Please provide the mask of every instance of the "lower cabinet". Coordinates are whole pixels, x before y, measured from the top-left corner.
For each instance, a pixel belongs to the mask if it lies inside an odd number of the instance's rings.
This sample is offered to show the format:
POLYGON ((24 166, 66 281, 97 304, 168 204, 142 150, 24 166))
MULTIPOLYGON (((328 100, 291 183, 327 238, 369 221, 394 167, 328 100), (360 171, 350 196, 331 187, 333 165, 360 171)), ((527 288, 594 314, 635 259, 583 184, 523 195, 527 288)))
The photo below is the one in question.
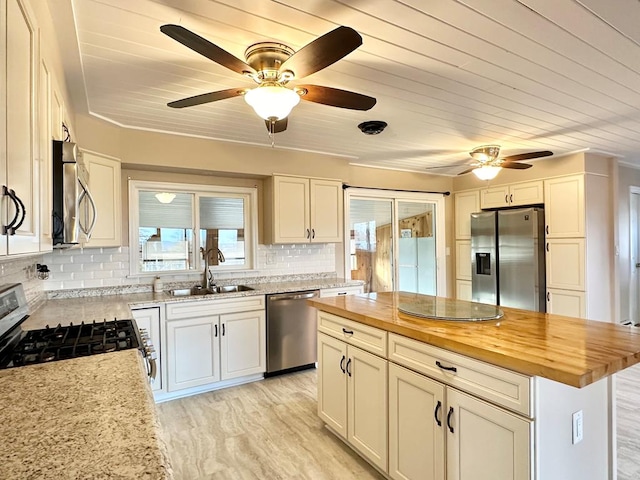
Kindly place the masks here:
POLYGON ((220 365, 221 369, 220 380, 227 380, 253 374, 264 373, 266 366, 266 324, 264 311, 254 311, 232 314, 224 314, 220 316, 220 365))
POLYGON ((387 360, 319 332, 318 340, 318 414, 331 428, 373 464, 383 471, 387 471, 387 360))
POLYGON ((160 391, 163 387, 163 356, 162 347, 163 341, 161 331, 161 316, 160 312, 161 306, 155 306, 140 308, 132 308, 132 314, 139 329, 144 330, 149 334, 153 346, 156 352, 156 362, 157 370, 155 380, 151 380, 151 387, 153 391, 160 391))

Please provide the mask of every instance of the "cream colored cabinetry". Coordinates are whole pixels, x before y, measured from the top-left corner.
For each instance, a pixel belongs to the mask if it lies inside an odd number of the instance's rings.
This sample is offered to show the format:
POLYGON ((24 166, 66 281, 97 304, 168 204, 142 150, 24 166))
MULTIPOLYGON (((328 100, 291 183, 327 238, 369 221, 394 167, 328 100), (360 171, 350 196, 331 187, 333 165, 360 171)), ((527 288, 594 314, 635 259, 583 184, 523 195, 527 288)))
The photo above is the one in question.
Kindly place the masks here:
POLYGON ((265 231, 266 241, 274 244, 283 243, 333 243, 342 241, 343 217, 343 203, 342 182, 333 180, 314 179, 286 176, 273 176, 266 186, 265 231))
MULTIPOLYGON (((82 151, 83 159, 89 172, 89 188, 95 204, 97 213, 96 222, 89 241, 84 242, 84 247, 101 247, 120 246, 122 242, 121 227, 122 218, 121 203, 121 165, 119 160, 111 157, 88 151, 82 151)), ((85 205, 88 219, 83 220, 83 225, 90 221, 91 209, 90 205, 85 205)))
POLYGON ((147 331, 156 354, 156 378, 151 383, 151 387, 153 391, 161 391, 163 388, 163 366, 162 345, 163 341, 161 333, 161 307, 157 305, 141 308, 131 308, 132 315, 135 320, 138 327, 141 331, 147 331))
POLYGON ((607 199, 610 194, 610 185, 607 176, 587 173, 554 178, 545 180, 545 195, 547 312, 599 320, 610 321, 611 313, 611 302, 610 287, 612 275, 609 259, 613 257, 612 242, 609 233, 613 227, 612 216, 607 199))
POLYGON ((374 465, 384 471, 387 470, 388 411, 387 404, 387 362, 383 355, 386 351, 386 332, 354 322, 323 312, 318 312, 318 413, 321 419, 354 448, 374 465))
POLYGON ((37 134, 39 107, 38 103, 39 49, 39 33, 35 18, 28 2, 24 0, 9 0, 0 6, 0 30, 4 32, 0 41, 0 77, 0 103, 5 114, 0 122, 0 180, 2 184, 2 227, 0 245, 0 254, 18 254, 38 252, 40 248, 40 206, 39 163, 37 134))
POLYGON ((359 294, 363 293, 363 288, 362 284, 357 286, 352 286, 320 289, 320 298, 325 298, 330 297, 350 295, 355 294, 359 294))
POLYGON ((167 303, 166 310, 167 347, 164 353, 164 363, 167 369, 167 392, 185 395, 196 393, 196 390, 184 390, 198 387, 200 391, 215 389, 218 382, 225 386, 224 381, 246 378, 252 375, 261 375, 266 370, 266 329, 264 296, 251 296, 212 300, 196 300, 184 302, 167 303))
POLYGON ((455 212, 455 230, 456 240, 455 244, 456 252, 456 298, 463 300, 471 300, 471 259, 470 240, 471 236, 470 219, 470 214, 480 211, 480 192, 477 190, 461 192, 454 194, 455 212))
POLYGON ((480 190, 480 203, 482 209, 500 208, 514 206, 541 204, 544 202, 543 185, 543 181, 535 181, 504 185, 480 190))

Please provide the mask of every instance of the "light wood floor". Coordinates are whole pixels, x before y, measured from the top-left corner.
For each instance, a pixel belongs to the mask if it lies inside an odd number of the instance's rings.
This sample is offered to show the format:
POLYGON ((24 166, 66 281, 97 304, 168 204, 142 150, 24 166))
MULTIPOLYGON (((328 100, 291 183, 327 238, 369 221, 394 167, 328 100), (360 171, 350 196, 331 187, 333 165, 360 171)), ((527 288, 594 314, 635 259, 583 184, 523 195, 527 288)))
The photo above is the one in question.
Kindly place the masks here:
POLYGON ((625 370, 617 375, 617 420, 618 480, 640 480, 640 364, 625 370))
POLYGON ((349 480, 384 479, 377 472, 326 429, 317 416, 316 389, 316 369, 267 379, 262 381, 176 400, 156 405, 174 470, 176 480, 229 479, 332 479, 349 480))
MULTIPOLYGON (((228 479, 341 479, 383 479, 378 473, 323 427, 316 413, 316 370, 308 370, 254 383, 159 404, 157 408, 177 480, 228 479)), ((618 439, 618 480, 640 480, 640 364, 618 374, 617 383, 618 439)))

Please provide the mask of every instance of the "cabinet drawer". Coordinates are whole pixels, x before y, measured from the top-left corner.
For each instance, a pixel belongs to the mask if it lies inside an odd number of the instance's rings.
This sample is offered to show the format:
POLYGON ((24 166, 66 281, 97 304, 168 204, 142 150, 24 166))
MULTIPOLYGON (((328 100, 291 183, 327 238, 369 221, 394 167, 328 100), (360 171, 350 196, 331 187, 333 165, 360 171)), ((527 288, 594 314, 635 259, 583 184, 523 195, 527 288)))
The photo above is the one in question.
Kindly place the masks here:
POLYGON ((332 288, 326 288, 320 290, 320 298, 324 298, 331 297, 363 293, 363 288, 362 284, 357 286, 338 287, 332 288))
POLYGON ((414 340, 390 332, 389 337, 389 360, 429 376, 446 384, 453 386, 511 410, 533 418, 532 396, 533 390, 532 384, 533 378, 523 375, 414 340), (445 370, 437 366, 437 361, 445 367, 454 367, 456 371, 445 370))
POLYGON ((253 296, 228 298, 209 300, 201 300, 197 299, 178 302, 167 302, 166 317, 168 321, 179 319, 199 317, 215 314, 232 313, 255 310, 265 310, 265 295, 255 295, 253 296))
POLYGON ((379 356, 386 357, 387 351, 387 332, 382 330, 349 320, 339 316, 320 311, 318 313, 318 330, 326 334, 379 356))

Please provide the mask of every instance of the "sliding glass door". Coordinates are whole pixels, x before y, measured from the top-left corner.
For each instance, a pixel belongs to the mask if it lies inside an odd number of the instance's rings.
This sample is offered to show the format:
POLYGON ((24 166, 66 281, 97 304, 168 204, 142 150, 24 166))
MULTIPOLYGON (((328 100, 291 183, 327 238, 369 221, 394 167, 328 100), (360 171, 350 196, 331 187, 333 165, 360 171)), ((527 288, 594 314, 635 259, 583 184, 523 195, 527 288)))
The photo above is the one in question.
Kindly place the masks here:
POLYGON ((345 203, 347 207, 346 223, 349 241, 345 242, 347 259, 346 277, 365 281, 365 293, 397 290, 434 295, 446 296, 444 213, 444 200, 442 195, 355 189, 346 191, 345 203))

